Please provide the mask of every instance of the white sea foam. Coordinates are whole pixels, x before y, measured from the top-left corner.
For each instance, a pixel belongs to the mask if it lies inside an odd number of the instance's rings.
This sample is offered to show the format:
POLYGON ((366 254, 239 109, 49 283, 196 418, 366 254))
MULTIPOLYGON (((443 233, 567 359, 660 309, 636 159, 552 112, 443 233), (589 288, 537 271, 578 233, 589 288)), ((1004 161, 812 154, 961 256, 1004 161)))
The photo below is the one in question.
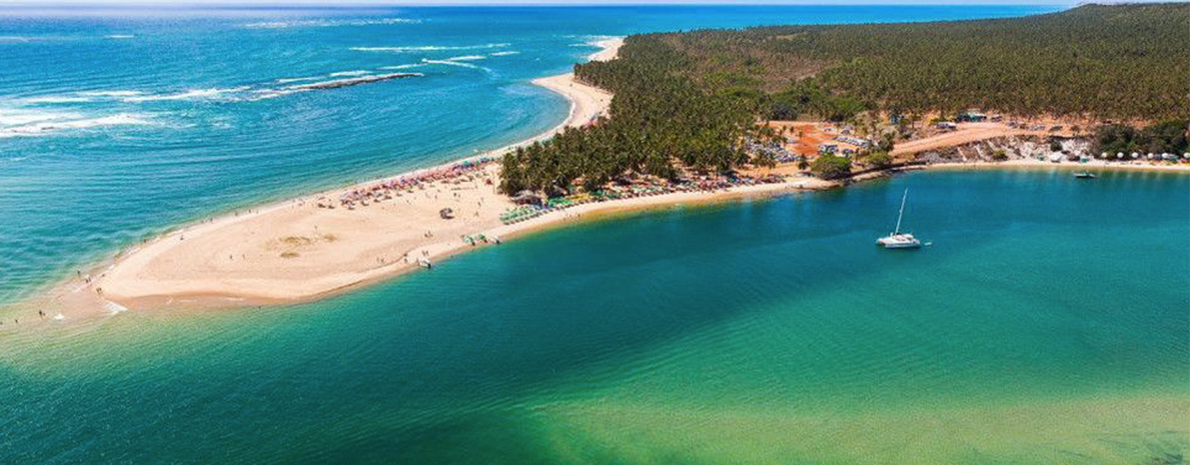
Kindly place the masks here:
POLYGON ((422 20, 402 18, 380 18, 378 19, 336 20, 323 19, 261 22, 244 24, 243 27, 249 28, 266 29, 275 29, 299 27, 329 27, 352 26, 382 25, 399 24, 417 24, 422 20))
POLYGON ((251 96, 244 98, 247 101, 254 101, 270 99, 292 94, 302 90, 286 89, 262 89, 253 91, 251 96))
POLYGON ((60 96, 46 96, 44 97, 36 97, 24 99, 23 102, 33 104, 60 103, 82 103, 91 101, 91 99, 84 97, 60 96))
POLYGON ((331 73, 328 75, 334 77, 349 76, 360 76, 364 75, 371 74, 371 71, 363 70, 356 70, 352 71, 345 71, 339 72, 331 73))
POLYGON ((287 83, 308 81, 312 81, 320 79, 319 77, 302 77, 298 78, 284 78, 276 79, 275 82, 284 84, 287 83))
POLYGON ((93 91, 79 92, 78 95, 101 97, 124 97, 140 95, 143 93, 139 91, 129 91, 122 90, 118 91, 93 91))
POLYGON ((448 61, 473 61, 486 59, 488 57, 477 55, 468 55, 466 56, 462 56, 454 57, 446 59, 448 61))
POLYGON ((395 52, 399 53, 406 52, 431 51, 475 50, 506 47, 510 45, 509 43, 490 43, 485 44, 466 46, 412 46, 390 47, 352 47, 351 50, 358 51, 395 52))
POLYGON ((145 115, 125 113, 113 115, 100 117, 77 119, 69 119, 58 117, 48 120, 43 120, 26 124, 0 128, 0 138, 37 136, 55 133, 67 130, 92 128, 110 126, 133 125, 140 125, 153 124, 145 115))
POLYGON ((427 64, 433 64, 454 66, 467 68, 472 69, 479 69, 487 71, 490 71, 490 69, 482 67, 472 64, 464 62, 445 60, 437 60, 423 59, 422 61, 427 64))
POLYGON ((0 127, 27 125, 33 123, 75 118, 82 118, 81 114, 70 112, 44 111, 40 110, 20 109, 6 109, 0 108, 0 127))
POLYGON ((105 36, 106 38, 111 39, 132 39, 136 37, 133 35, 113 34, 115 35, 109 35, 105 36))
POLYGON ((404 64, 400 65, 390 66, 381 67, 380 69, 388 70, 392 70, 407 69, 426 66, 426 63, 414 63, 412 64, 404 64))
POLYGON ((387 74, 371 75, 366 76, 325 81, 291 86, 286 87, 287 90, 298 91, 331 89, 382 81, 412 77, 419 77, 423 75, 419 73, 391 73, 387 74))
POLYGON ((221 88, 195 89, 175 94, 153 95, 130 97, 124 98, 123 101, 133 103, 152 101, 162 101, 185 100, 204 99, 217 98, 229 93, 242 92, 250 88, 246 86, 232 88, 221 88))
POLYGON ((504 56, 520 54, 520 52, 518 51, 502 51, 498 52, 495 52, 490 54, 490 56, 504 56))

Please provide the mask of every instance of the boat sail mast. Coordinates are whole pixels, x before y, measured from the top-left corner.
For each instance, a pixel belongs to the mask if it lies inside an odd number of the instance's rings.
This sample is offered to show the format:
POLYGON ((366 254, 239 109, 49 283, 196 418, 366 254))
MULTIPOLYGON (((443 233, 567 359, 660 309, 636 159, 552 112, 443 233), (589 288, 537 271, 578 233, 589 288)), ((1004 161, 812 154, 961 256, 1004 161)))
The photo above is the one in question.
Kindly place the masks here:
POLYGON ((903 197, 895 229, 893 234, 896 235, 900 234, 900 227, 902 222, 903 214, 906 202, 908 189, 906 187, 903 197))

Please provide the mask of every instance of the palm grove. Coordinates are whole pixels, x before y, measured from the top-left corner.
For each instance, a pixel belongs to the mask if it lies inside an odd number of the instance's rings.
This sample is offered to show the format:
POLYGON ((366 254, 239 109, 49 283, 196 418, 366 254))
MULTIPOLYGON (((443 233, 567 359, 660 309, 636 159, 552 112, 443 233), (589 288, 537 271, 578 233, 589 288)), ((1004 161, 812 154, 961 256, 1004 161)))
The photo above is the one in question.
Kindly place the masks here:
MULTIPOLYGON (((578 186, 592 191, 624 174, 640 174, 672 179, 684 171, 727 172, 751 164, 772 164, 772 158, 749 156, 745 142, 774 136, 758 121, 798 119, 848 121, 862 114, 949 114, 975 107, 1017 115, 1079 116, 1134 121, 1164 121, 1158 126, 1183 134, 1168 144, 1184 144, 1190 101, 1190 4, 1153 4, 1147 5, 1085 6, 1059 13, 1010 19, 900 24, 828 26, 790 26, 640 35, 627 38, 617 60, 576 65, 577 78, 615 93, 608 116, 585 128, 567 130, 550 140, 519 149, 504 157, 502 191, 569 191, 578 186)), ((1154 143, 1137 138, 1155 132, 1112 126, 1100 131, 1099 144, 1106 147, 1125 135, 1132 147, 1154 143)))

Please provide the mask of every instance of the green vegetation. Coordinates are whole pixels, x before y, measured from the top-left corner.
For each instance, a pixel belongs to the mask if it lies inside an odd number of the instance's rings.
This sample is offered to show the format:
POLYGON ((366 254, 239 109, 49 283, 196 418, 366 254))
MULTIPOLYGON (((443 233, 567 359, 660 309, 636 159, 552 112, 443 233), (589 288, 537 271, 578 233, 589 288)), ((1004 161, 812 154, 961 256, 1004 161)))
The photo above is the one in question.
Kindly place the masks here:
POLYGON ((667 46, 682 54, 687 63, 679 73, 713 87, 724 81, 734 83, 738 93, 769 92, 763 104, 766 116, 776 119, 807 117, 839 121, 866 109, 908 114, 934 112, 953 114, 973 107, 1013 114, 1091 115, 1106 118, 1170 119, 1189 115, 1190 78, 1190 4, 1109 5, 1089 5, 1058 13, 1010 19, 921 23, 830 26, 789 26, 652 35, 633 45, 667 46))
POLYGON ((1124 125, 1107 125, 1099 127, 1095 135, 1095 152, 1105 152, 1110 154, 1123 153, 1129 154, 1133 152, 1162 154, 1169 153, 1180 155, 1184 153, 1190 152, 1190 138, 1187 133, 1190 129, 1190 123, 1186 120, 1174 120, 1152 125, 1142 129, 1137 129, 1124 125))
MULTIPOLYGON (((755 108, 750 99, 724 92, 709 91, 672 72, 684 60, 665 48, 627 46, 621 53, 622 59, 576 66, 579 78, 615 93, 610 109, 610 118, 602 118, 591 127, 565 131, 549 141, 516 150, 503 159, 502 191, 510 194, 525 189, 548 192, 569 190, 577 182, 589 190, 594 190, 626 172, 669 178, 677 177, 680 167, 697 171, 730 171, 746 163, 745 141, 773 136, 755 124, 755 108)), ((627 41, 634 44, 638 38, 633 36, 627 41)))
POLYGON ((818 157, 811 165, 811 171, 817 176, 823 179, 838 179, 848 177, 851 173, 851 161, 847 158, 830 154, 826 154, 818 157))
MULTIPOLYGON (((774 161, 765 155, 750 160, 746 141, 763 141, 769 136, 757 122, 767 119, 811 118, 838 121, 875 121, 883 114, 904 115, 904 121, 920 121, 933 114, 952 115, 970 108, 1022 115, 1066 115, 1150 121, 1190 118, 1190 46, 1190 4, 1089 5, 1058 13, 1011 19, 899 24, 770 27, 739 30, 710 30, 628 37, 616 60, 575 66, 579 79, 615 93, 609 117, 580 130, 569 130, 550 141, 518 150, 504 158, 503 192, 514 193, 524 189, 554 193, 582 187, 592 191, 625 174, 641 174, 673 179, 685 171, 726 172, 750 163, 766 167, 774 161)), ((1123 125, 1099 134, 1104 151, 1148 150, 1148 146, 1178 146, 1174 122, 1155 130, 1132 131, 1123 125)), ((847 176, 850 160, 825 157, 812 171, 824 177, 847 176)), ((879 151, 890 152, 894 138, 890 135, 877 143, 879 151)), ((866 165, 881 164, 884 158, 869 156, 866 165)))
POLYGON ((880 150, 872 152, 861 158, 862 163, 872 168, 887 168, 893 164, 893 158, 887 152, 880 150))

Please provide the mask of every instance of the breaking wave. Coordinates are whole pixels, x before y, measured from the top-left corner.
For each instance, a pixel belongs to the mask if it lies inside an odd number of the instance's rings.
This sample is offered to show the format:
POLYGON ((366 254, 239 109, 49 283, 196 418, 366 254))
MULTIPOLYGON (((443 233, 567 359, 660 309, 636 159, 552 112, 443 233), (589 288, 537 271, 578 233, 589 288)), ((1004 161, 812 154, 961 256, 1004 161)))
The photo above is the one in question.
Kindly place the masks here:
POLYGON ((232 88, 222 88, 196 89, 174 94, 137 96, 124 98, 123 101, 131 103, 154 101, 189 100, 196 99, 217 98, 229 93, 242 92, 250 88, 246 86, 232 88))
POLYGON ((379 19, 339 20, 327 20, 323 19, 309 20, 277 21, 260 22, 244 24, 242 27, 260 29, 278 29, 300 27, 330 27, 353 26, 381 25, 400 24, 414 24, 421 23, 421 20, 416 19, 398 18, 381 18, 379 19))
POLYGON ((364 75, 371 74, 371 71, 363 70, 355 70, 353 71, 346 71, 330 73, 329 76, 335 77, 346 76, 360 76, 364 75))
POLYGON ((491 72, 491 70, 487 68, 464 62, 455 61, 447 60, 438 60, 422 59, 423 63, 432 64, 454 66, 472 69, 478 69, 491 72))
POLYGON ((390 66, 381 67, 380 69, 388 70, 392 70, 407 69, 426 66, 426 63, 414 63, 412 64, 404 64, 400 65, 390 66))
POLYGON ((57 113, 36 121, 7 127, 0 127, 0 138, 38 136, 50 134, 73 129, 84 129, 108 126, 135 125, 143 125, 152 124, 146 115, 124 113, 102 117, 86 118, 79 118, 80 115, 69 113, 57 113))
POLYGON ((479 55, 468 55, 466 56, 462 56, 454 57, 446 59, 446 61, 473 61, 486 59, 487 57, 479 55))
POLYGON ((502 51, 498 52, 495 52, 490 54, 490 56, 504 56, 520 54, 520 52, 518 51, 502 51))
POLYGON ((139 91, 123 90, 116 91, 90 91, 78 92, 78 95, 100 97, 124 97, 140 95, 143 93, 139 91))
POLYGON ((392 47, 352 47, 351 50, 358 51, 387 52, 398 52, 439 51, 462 50, 473 50, 497 48, 505 47, 511 45, 508 43, 491 43, 486 44, 467 46, 414 46, 392 47))
POLYGON ((301 77, 299 78, 284 78, 276 79, 275 82, 283 84, 295 82, 312 81, 320 79, 319 77, 301 77))
POLYGON ((419 73, 390 73, 386 74, 373 75, 344 79, 326 81, 290 86, 285 89, 295 91, 330 89, 345 87, 382 81, 412 77, 419 77, 423 75, 419 73))
POLYGON ((46 104, 69 103, 82 103, 91 101, 90 98, 78 96, 46 96, 44 97, 36 97, 24 99, 23 102, 31 104, 46 104))

